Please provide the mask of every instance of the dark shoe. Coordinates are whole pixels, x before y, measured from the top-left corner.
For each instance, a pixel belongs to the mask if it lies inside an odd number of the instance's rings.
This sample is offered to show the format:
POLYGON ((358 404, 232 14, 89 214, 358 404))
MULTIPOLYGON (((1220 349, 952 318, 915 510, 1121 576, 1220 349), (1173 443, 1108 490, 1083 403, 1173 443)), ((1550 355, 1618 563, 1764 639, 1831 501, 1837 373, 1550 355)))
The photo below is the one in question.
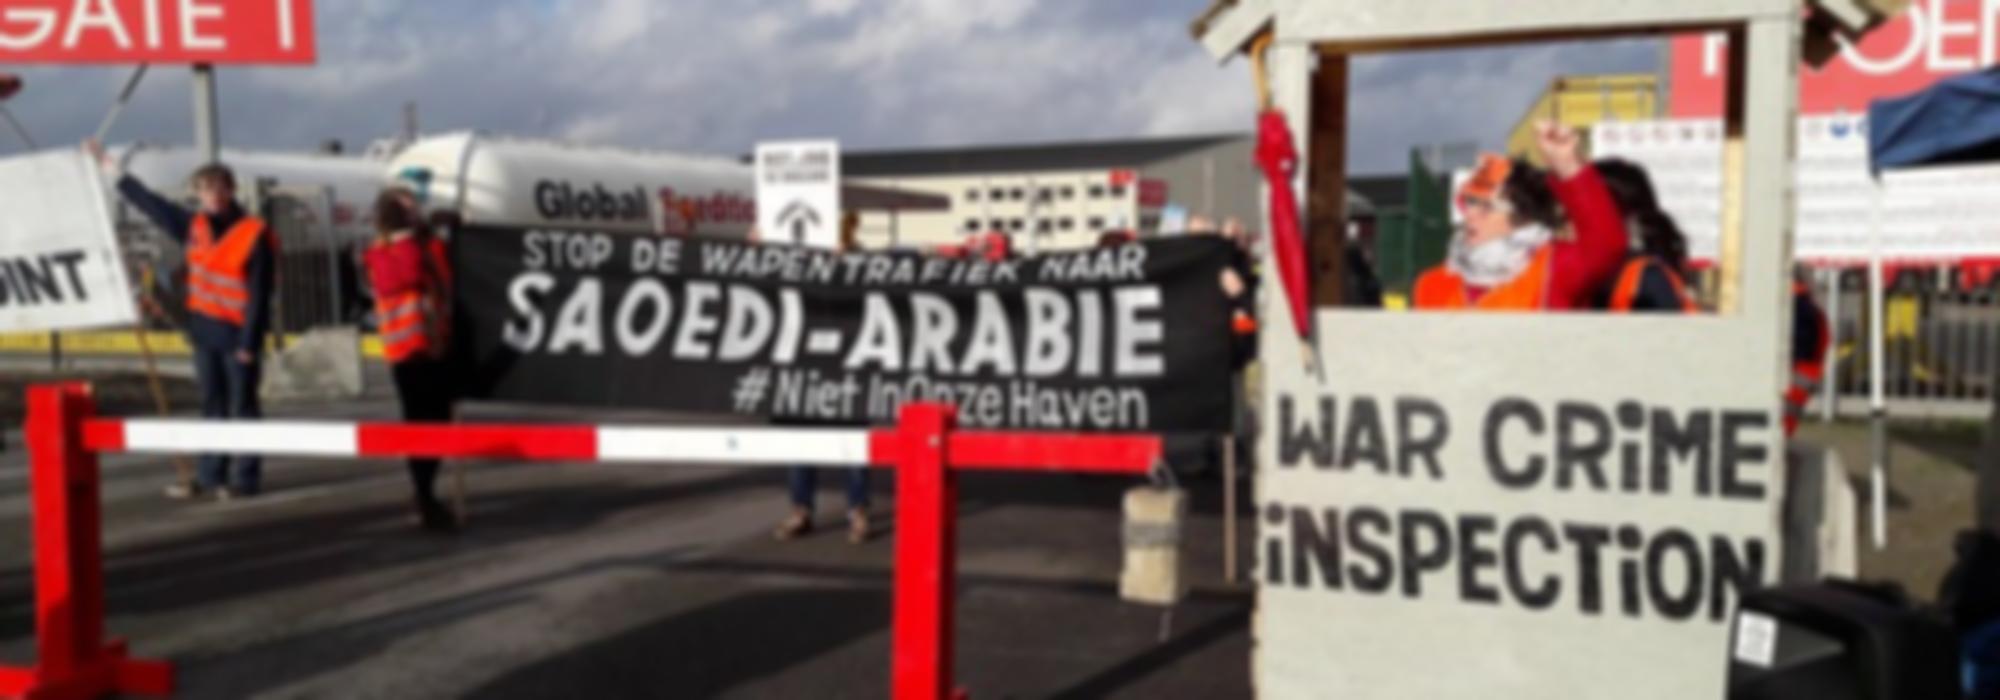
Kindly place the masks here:
POLYGON ((774 532, 774 538, 780 541, 789 541, 810 534, 813 528, 811 513, 802 509, 798 509, 782 521, 774 532))
POLYGON ((460 523, 455 513, 447 506, 435 499, 431 499, 418 504, 419 527, 424 530, 432 532, 447 533, 457 532, 460 523))

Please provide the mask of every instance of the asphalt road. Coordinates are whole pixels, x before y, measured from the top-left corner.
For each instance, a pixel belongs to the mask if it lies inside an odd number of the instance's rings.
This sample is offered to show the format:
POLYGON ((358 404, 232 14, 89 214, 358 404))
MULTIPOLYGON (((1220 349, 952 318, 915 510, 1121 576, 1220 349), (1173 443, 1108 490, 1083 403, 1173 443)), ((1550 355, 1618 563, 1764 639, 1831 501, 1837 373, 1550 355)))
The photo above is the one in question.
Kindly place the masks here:
MULTIPOLYGON (((888 690, 892 534, 860 546, 847 545, 837 524, 839 478, 822 479, 823 533, 799 542, 775 543, 767 533, 784 510, 781 473, 659 466, 477 464, 467 469, 471 524, 461 535, 419 534, 410 523, 407 482, 399 463, 284 461, 267 466, 265 496, 227 504, 169 502, 156 495, 174 471, 163 459, 111 457, 105 461, 106 557, 111 634, 130 638, 136 654, 173 660, 186 698, 883 698, 888 690)), ((1196 586, 1161 638, 1162 611, 1117 600, 1119 497, 1128 480, 1036 475, 976 475, 961 482, 958 679, 977 698, 1228 698, 1249 696, 1249 594, 1221 583, 1218 483, 1198 482, 1184 568, 1196 586)), ((20 664, 32 658, 32 580, 24 456, 18 447, 0 457, 0 659, 20 664)), ((388 416, 387 402, 276 409, 281 414, 335 417, 388 416)), ((876 511, 893 529, 893 484, 878 471, 876 511)))

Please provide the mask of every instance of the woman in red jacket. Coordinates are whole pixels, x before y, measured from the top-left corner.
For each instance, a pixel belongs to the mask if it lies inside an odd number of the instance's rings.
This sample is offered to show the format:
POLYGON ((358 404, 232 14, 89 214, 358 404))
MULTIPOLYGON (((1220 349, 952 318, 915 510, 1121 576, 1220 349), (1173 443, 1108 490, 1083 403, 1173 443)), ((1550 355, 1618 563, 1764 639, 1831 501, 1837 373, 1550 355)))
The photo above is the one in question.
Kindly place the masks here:
POLYGON ((1414 306, 1426 310, 1542 311, 1589 308, 1622 264, 1628 247, 1624 218, 1597 171, 1580 157, 1578 135, 1568 127, 1545 121, 1538 128, 1538 148, 1551 169, 1546 174, 1524 163, 1488 155, 1456 199, 1466 222, 1452 242, 1444 263, 1420 276, 1414 291, 1414 306), (1570 236, 1560 236, 1566 222, 1570 236))
MULTIPOLYGON (((450 274, 444 242, 420 222, 417 204, 408 191, 390 190, 380 194, 373 211, 377 234, 365 253, 365 263, 376 302, 377 324, 386 359, 390 362, 405 421, 442 423, 453 420, 453 370, 444 358, 448 345, 450 274)), ((415 506, 422 528, 435 531, 456 530, 457 516, 435 496, 435 481, 441 465, 438 459, 412 459, 407 463, 414 489, 415 506)))

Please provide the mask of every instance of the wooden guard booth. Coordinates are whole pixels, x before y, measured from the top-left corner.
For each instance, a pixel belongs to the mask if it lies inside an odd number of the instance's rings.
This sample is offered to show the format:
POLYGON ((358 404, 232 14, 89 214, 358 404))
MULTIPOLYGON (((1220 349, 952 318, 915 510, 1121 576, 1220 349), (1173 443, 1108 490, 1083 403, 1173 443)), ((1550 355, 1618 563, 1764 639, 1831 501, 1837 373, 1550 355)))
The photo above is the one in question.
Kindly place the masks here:
MULTIPOLYGON (((1261 358, 1267 378, 1261 398, 1253 577, 1259 586, 1254 675, 1260 697, 1509 698, 1601 697, 1674 699, 1721 697, 1731 638, 1730 612, 1745 588, 1776 582, 1784 549, 1781 516, 1786 480, 1780 398, 1789 374, 1793 140, 1802 19, 1798 0, 1220 0, 1194 25, 1197 38, 1220 59, 1252 51, 1270 37, 1264 64, 1274 106, 1285 114, 1302 157, 1298 187, 1313 272, 1314 330, 1307 340, 1293 330, 1281 285, 1264 284, 1261 358), (1731 37, 1720 309, 1702 315, 1399 313, 1339 308, 1351 58, 1370 53, 1710 31, 1731 37)), ((1482 109, 1447 94, 1439 94, 1437 109, 1482 109)), ((1262 245, 1262 270, 1276 274, 1271 245, 1262 245)))

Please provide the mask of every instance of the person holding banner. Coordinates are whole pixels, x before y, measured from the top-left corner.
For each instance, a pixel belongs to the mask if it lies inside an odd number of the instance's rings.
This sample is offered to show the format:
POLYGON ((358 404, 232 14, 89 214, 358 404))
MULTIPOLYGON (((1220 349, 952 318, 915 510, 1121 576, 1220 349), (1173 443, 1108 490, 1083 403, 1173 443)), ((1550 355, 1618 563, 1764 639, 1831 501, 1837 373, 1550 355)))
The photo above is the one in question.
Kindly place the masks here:
POLYGON ((1456 197, 1465 222, 1452 243, 1445 262, 1420 276, 1412 300, 1418 310, 1532 311, 1589 309, 1626 257, 1628 242, 1624 218, 1597 169, 1580 158, 1578 134, 1571 128, 1547 120, 1538 126, 1537 145, 1551 172, 1495 155, 1487 155, 1456 197))
MULTIPOLYGON (((185 250, 187 269, 188 339, 192 347, 196 379, 202 395, 203 417, 252 420, 262 418, 259 397, 262 352, 266 344, 275 279, 275 239, 265 221, 244 211, 237 201, 234 172, 217 162, 199 167, 191 177, 199 208, 192 212, 150 189, 129 174, 121 174, 120 166, 95 139, 84 142, 84 150, 99 161, 105 173, 117 174, 117 191, 185 250)), ((211 494, 219 500, 256 495, 261 489, 261 461, 258 456, 210 454, 199 458, 195 484, 178 483, 167 488, 167 496, 184 500, 211 494)))
MULTIPOLYGON (((801 465, 789 469, 787 477, 791 510, 774 531, 774 537, 781 541, 792 540, 811 533, 814 528, 814 516, 818 484, 818 470, 810 466, 801 465)), ((868 469, 845 469, 849 543, 857 545, 865 543, 873 534, 870 518, 870 477, 868 469)), ((842 217, 838 252, 845 253, 859 250, 858 233, 859 218, 850 212, 842 217)), ((789 420, 780 424, 808 425, 825 424, 819 421, 789 420)))
POLYGON ((1627 160, 1611 158, 1597 161, 1596 167, 1618 207, 1626 216, 1628 229, 1633 237, 1626 262, 1611 285, 1603 291, 1604 299, 1598 307, 1615 312, 1658 312, 1691 313, 1700 311, 1685 282, 1688 277, 1688 244, 1675 219, 1661 208, 1652 180, 1644 168, 1627 160))
MULTIPOLYGON (((444 242, 422 223, 414 194, 393 188, 380 194, 372 211, 377 234, 364 253, 365 266, 376 302, 377 322, 385 359, 390 363, 404 421, 416 423, 445 423, 454 419, 454 368, 444 359, 448 347, 450 268, 444 242)), ((426 530, 448 532, 457 529, 458 518, 436 495, 435 484, 441 465, 440 460, 411 458, 408 463, 419 525, 426 530)))

